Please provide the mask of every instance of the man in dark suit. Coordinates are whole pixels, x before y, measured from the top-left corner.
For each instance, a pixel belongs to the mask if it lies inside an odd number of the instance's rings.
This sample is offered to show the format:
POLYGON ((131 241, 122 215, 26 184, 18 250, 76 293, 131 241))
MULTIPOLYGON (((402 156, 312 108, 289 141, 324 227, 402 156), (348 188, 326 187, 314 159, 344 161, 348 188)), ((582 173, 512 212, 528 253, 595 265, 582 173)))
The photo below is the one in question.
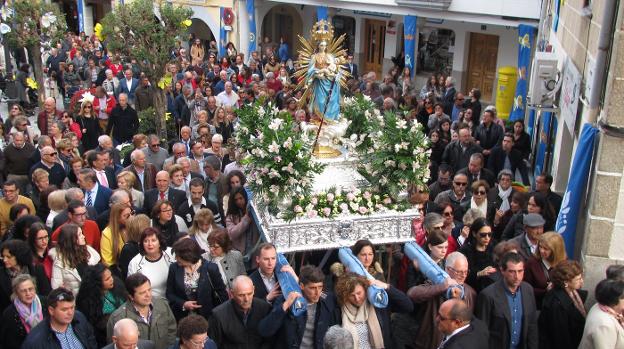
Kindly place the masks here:
POLYGON ((464 124, 458 129, 458 140, 450 142, 445 148, 442 157, 442 162, 449 165, 455 173, 468 165, 470 157, 473 154, 482 152, 482 148, 472 140, 470 128, 464 124))
POLYGON ((441 349, 485 349, 489 348, 489 333, 483 322, 478 319, 472 317, 472 312, 469 306, 463 300, 457 299, 449 299, 441 304, 438 310, 436 317, 437 327, 444 336, 442 341, 438 348, 441 349))
POLYGON ((444 107, 444 113, 448 115, 452 115, 453 104, 455 103, 456 91, 454 86, 455 82, 451 76, 446 77, 445 85, 446 89, 445 94, 441 97, 441 101, 444 107))
POLYGON ((528 283, 522 281, 524 274, 524 260, 519 254, 511 252, 504 255, 500 263, 502 278, 482 291, 477 298, 476 314, 478 318, 482 320, 489 329, 489 348, 505 348, 534 349, 538 348, 538 340, 537 313, 533 289, 528 283))
POLYGON ((281 295, 281 291, 279 288, 279 283, 274 272, 276 264, 277 253, 274 245, 270 243, 262 243, 258 249, 258 254, 256 257, 256 263, 258 264, 258 268, 250 276, 255 288, 254 297, 259 298, 271 303, 279 296, 281 295))
POLYGON ((96 174, 97 181, 100 186, 106 187, 112 190, 117 189, 117 182, 113 167, 107 166, 110 162, 110 156, 108 152, 104 151, 95 151, 88 154, 87 159, 89 166, 93 169, 96 174))
POLYGON ((165 171, 159 171, 156 175, 156 188, 145 191, 144 204, 144 212, 149 215, 151 215, 152 210, 157 201, 162 200, 167 200, 172 203, 175 212, 186 200, 186 193, 183 191, 175 189, 169 187, 170 181, 169 173, 165 171))
POLYGON ((353 63, 353 54, 349 53, 347 57, 347 62, 343 65, 346 69, 351 75, 353 79, 357 80, 359 75, 358 74, 358 68, 357 64, 353 63))
POLYGON ((49 184, 54 185, 58 188, 62 188, 63 183, 66 177, 66 173, 62 166, 57 162, 58 157, 58 153, 53 147, 49 146, 45 146, 41 151, 41 160, 37 163, 32 166, 29 172, 29 177, 32 178, 32 174, 36 169, 40 168, 48 172, 49 176, 49 184))
POLYGON ((78 176, 78 183, 85 195, 85 206, 88 207, 93 206, 99 215, 100 214, 108 209, 110 196, 112 195, 112 191, 108 188, 99 185, 97 179, 95 171, 92 169, 86 168, 81 170, 78 176))
POLYGON ((146 156, 142 149, 136 149, 131 153, 130 157, 132 164, 125 168, 124 171, 128 171, 134 174, 136 178, 134 185, 134 188, 142 192, 155 188, 155 181, 157 170, 153 164, 146 162, 146 156))
POLYGON ((119 81, 119 86, 116 92, 115 97, 118 101, 120 93, 125 93, 128 97, 128 103, 134 107, 135 103, 135 92, 139 84, 138 79, 133 77, 133 73, 131 69, 126 69, 124 73, 125 78, 119 81))
POLYGON ((522 154, 517 149, 513 149, 514 139, 513 134, 509 133, 505 133, 501 146, 500 144, 492 148, 487 163, 487 168, 495 174, 499 174, 501 170, 505 169, 510 170, 512 174, 515 174, 518 169, 521 174, 523 183, 526 185, 530 185, 528 171, 522 157, 522 154))
POLYGON ((139 330, 137 324, 131 319, 125 318, 116 322, 113 329, 112 343, 102 348, 103 349, 118 349, 122 348, 143 349, 154 349, 155 345, 152 341, 148 340, 139 339, 139 330))
POLYGON ((483 154, 479 153, 475 153, 470 156, 468 166, 459 170, 458 173, 465 174, 468 178, 468 189, 472 184, 472 183, 478 180, 485 180, 488 184, 490 188, 494 186, 495 182, 495 174, 486 168, 484 168, 484 158, 483 154))
POLYGON ((189 103, 187 102, 192 100, 192 87, 188 85, 184 85, 182 89, 182 94, 176 97, 174 101, 174 106, 173 115, 175 119, 177 125, 184 126, 189 126, 191 117, 191 112, 188 107, 189 103))
MULTIPOLYGON (((85 202, 84 192, 79 188, 71 188, 66 190, 65 196, 65 200, 67 204, 74 200, 85 202)), ((53 220, 52 232, 69 220, 68 209, 63 209, 53 220)), ((87 219, 92 220, 96 220, 98 214, 94 207, 90 206, 91 207, 86 207, 87 211, 87 219)))

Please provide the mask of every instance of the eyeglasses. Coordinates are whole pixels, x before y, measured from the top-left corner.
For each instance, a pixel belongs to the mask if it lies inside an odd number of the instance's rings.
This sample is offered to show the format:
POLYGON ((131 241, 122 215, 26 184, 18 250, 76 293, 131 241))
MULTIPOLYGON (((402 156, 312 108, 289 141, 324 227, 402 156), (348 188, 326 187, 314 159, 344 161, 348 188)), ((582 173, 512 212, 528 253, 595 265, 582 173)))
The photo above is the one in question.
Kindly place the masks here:
POLYGON ((444 213, 443 211, 443 216, 447 217, 451 217, 453 214, 452 210, 451 212, 445 211, 444 213))
POLYGON ((209 249, 216 249, 214 250, 221 248, 221 246, 219 245, 209 245, 209 249))
POLYGON ((25 127, 29 125, 26 123, 18 125, 20 127, 25 127))
POLYGON ((477 191, 472 194, 476 195, 484 195, 487 193, 484 191, 477 191))
POLYGON ((189 340, 189 342, 196 346, 203 347, 207 342, 209 338, 210 337, 206 337, 206 338, 200 341, 189 340))
POLYGON ((86 106, 84 106, 83 109, 90 109, 93 107, 89 105, 86 106))
POLYGON ((55 156, 59 153, 56 152, 53 152, 54 153, 42 154, 44 155, 51 156, 55 156))
POLYGON ((431 228, 434 230, 443 230, 443 225, 439 225, 441 226, 435 226, 431 228))
POLYGON ((448 269, 454 273, 458 274, 459 275, 467 275, 469 272, 469 270, 460 271, 456 269, 449 266, 447 266, 448 269))
POLYGON ((491 237, 492 235, 491 231, 490 233, 478 233, 479 237, 483 238, 487 237, 491 237))
POLYGON ((162 213, 168 213, 173 211, 173 209, 171 208, 167 208, 169 209, 163 209, 159 212, 162 213))
POLYGON ((461 187, 466 186, 467 186, 467 182, 456 182, 455 180, 454 184, 458 186, 463 186, 461 187))
POLYGON ((72 216, 81 217, 81 216, 85 216, 87 214, 86 210, 85 212, 79 213, 72 213, 72 216))

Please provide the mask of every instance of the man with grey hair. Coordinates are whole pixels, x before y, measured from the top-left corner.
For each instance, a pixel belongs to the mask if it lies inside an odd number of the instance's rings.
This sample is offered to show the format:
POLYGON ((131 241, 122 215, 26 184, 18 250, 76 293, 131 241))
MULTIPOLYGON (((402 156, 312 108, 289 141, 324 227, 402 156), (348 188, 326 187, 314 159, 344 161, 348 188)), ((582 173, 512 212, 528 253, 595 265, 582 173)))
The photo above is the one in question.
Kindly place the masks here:
POLYGON ((491 171, 484 167, 485 163, 484 155, 481 153, 473 153, 469 158, 468 166, 461 169, 456 173, 462 173, 466 175, 468 179, 468 187, 470 188, 475 181, 482 180, 486 181, 489 187, 492 188, 495 183, 495 179, 496 175, 491 171))
POLYGON ((110 69, 106 69, 105 73, 106 77, 101 86, 103 87, 107 95, 110 96, 114 95, 115 91, 119 86, 119 80, 113 74, 112 70, 110 69))
POLYGON ((215 156, 208 156, 204 162, 204 171, 206 175, 205 182, 205 197, 209 200, 217 204, 221 212, 220 213, 223 218, 225 216, 222 210, 223 204, 222 198, 227 194, 227 179, 221 172, 221 161, 215 156))
POLYGON ((116 143, 118 144, 131 142, 134 135, 138 133, 139 121, 137 111, 130 106, 128 102, 128 96, 124 93, 120 93, 119 96, 118 104, 112 109, 106 131, 106 134, 111 134, 112 130, 112 135, 116 143))
POLYGON ((442 192, 436 197, 434 202, 438 205, 441 205, 449 201, 452 206, 455 219, 459 221, 461 220, 465 211, 464 207, 470 207, 471 197, 471 191, 467 191, 468 182, 468 178, 466 174, 462 173, 458 173, 453 177, 452 188, 442 192))
POLYGON ((113 192, 109 188, 101 186, 98 183, 96 173, 93 169, 85 168, 79 172, 77 181, 85 196, 85 207, 93 206, 98 213, 100 214, 108 209, 109 200, 113 192))
MULTIPOLYGON (((79 188, 73 187, 75 188, 70 188, 65 191, 65 200, 67 204, 74 200, 84 202, 84 195, 83 191, 79 188)), ((53 218, 53 222, 52 231, 54 231, 69 220, 68 209, 66 208, 53 218)), ((91 207, 86 207, 87 211, 87 219, 95 221, 98 216, 97 212, 93 206, 89 206, 91 207)))
POLYGON ((168 156, 168 151, 160 146, 160 139, 155 134, 151 134, 147 136, 148 146, 142 149, 142 150, 146 156, 146 161, 154 165, 157 170, 163 170, 163 165, 166 160, 168 156))
POLYGON ((36 169, 41 168, 48 172, 49 176, 49 183, 58 187, 61 188, 66 177, 66 173, 64 168, 60 164, 58 161, 58 152, 51 146, 46 146, 41 149, 41 160, 30 168, 29 175, 32 179, 32 174, 36 169))
POLYGON ((157 171, 156 167, 152 164, 146 161, 146 157, 145 150, 139 149, 134 149, 130 155, 131 165, 127 166, 124 170, 133 173, 136 178, 134 185, 134 189, 144 192, 155 187, 155 178, 157 171))
POLYGON ((156 187, 144 193, 144 210, 146 213, 151 214, 153 208, 157 201, 162 200, 168 200, 172 205, 175 211, 186 199, 186 192, 179 190, 170 188, 170 174, 166 171, 159 171, 156 175, 156 187))
POLYGON ((452 115, 452 110, 456 95, 455 82, 454 77, 448 76, 445 81, 445 89, 446 89, 445 93, 440 100, 444 107, 444 113, 448 115, 452 115))
POLYGON ((354 349, 353 337, 350 332, 339 325, 334 325, 326 332, 323 343, 323 349, 354 349))
POLYGON ((103 349, 154 349, 155 345, 152 341, 148 340, 139 339, 139 330, 137 324, 134 320, 127 318, 123 318, 116 322, 113 328, 112 343, 102 348, 103 349))
POLYGON ((181 166, 184 178, 185 186, 188 192, 189 182, 194 178, 199 178, 203 180, 204 177, 200 174, 196 172, 192 171, 191 159, 187 157, 183 157, 176 160, 176 164, 181 166))
MULTIPOLYGON (((187 157, 186 147, 183 143, 177 142, 172 147, 173 155, 166 159, 163 165, 163 170, 167 171, 176 163, 179 158, 187 157)), ((199 173, 200 171, 199 165, 197 161, 193 159, 189 159, 191 164, 191 171, 199 173)))
MULTIPOLYGON (((98 137, 98 146, 94 149, 97 151, 112 151, 112 157, 114 164, 119 165, 121 161, 120 151, 114 147, 113 141, 111 137, 107 135, 102 135, 98 137)), ((124 127, 130 127, 130 125, 124 127)), ((138 126, 138 120, 137 123, 138 126)), ((108 166, 108 164, 105 165, 108 166)))
POLYGON ((228 80, 228 75, 226 70, 222 70, 219 72, 219 76, 220 80, 215 84, 214 91, 214 95, 217 95, 225 90, 225 84, 228 80))
POLYGON ((191 113, 189 106, 193 99, 192 95, 193 93, 193 88, 187 84, 182 87, 182 93, 175 98, 174 105, 173 114, 177 127, 190 125, 191 113))
POLYGON ((395 104, 394 99, 390 97, 386 97, 383 101, 383 111, 386 112, 391 112, 395 110, 395 104))
POLYGON ((7 180, 14 180, 22 193, 27 193, 27 191, 29 181, 28 172, 29 159, 33 154, 36 151, 34 146, 29 142, 25 141, 24 133, 20 132, 15 132, 11 138, 11 143, 6 146, 4 150, 4 154, 5 166, 4 170, 7 175, 7 180))
POLYGON ((228 81, 224 83, 224 91, 219 93, 217 96, 217 104, 223 107, 238 108, 238 102, 240 98, 237 93, 233 91, 233 87, 232 82, 228 81))

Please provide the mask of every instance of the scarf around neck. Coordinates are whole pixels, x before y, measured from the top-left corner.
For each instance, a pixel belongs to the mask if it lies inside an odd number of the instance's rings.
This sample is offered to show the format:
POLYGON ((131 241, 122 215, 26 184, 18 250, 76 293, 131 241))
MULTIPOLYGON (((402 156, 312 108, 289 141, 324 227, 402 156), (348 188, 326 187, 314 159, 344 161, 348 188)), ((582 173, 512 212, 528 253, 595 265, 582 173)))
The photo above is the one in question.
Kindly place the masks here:
POLYGON ((502 201, 501 205, 499 209, 504 212, 505 212, 510 209, 509 198, 512 192, 512 187, 510 186, 507 190, 503 190, 501 186, 499 184, 498 187, 498 195, 499 197, 502 201))
POLYGON ((382 331, 376 314, 375 308, 366 300, 362 306, 356 307, 347 302, 342 308, 342 322, 343 328, 347 329, 352 335, 354 342, 354 349, 359 349, 359 336, 355 324, 362 322, 366 322, 368 329, 369 338, 368 339, 372 349, 385 349, 382 331))
POLYGON ((41 322, 43 320, 43 316, 41 304, 38 296, 35 296, 30 306, 28 306, 23 303, 17 298, 14 299, 14 304, 27 333, 29 333, 31 329, 41 322))

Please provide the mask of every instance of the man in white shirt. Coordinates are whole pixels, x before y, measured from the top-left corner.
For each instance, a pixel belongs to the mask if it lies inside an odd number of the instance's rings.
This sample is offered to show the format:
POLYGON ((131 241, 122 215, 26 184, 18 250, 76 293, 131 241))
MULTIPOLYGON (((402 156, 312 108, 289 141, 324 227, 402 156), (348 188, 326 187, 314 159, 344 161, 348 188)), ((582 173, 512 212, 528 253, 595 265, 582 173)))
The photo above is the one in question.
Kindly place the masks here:
POLYGON ((225 86, 225 90, 217 95, 217 105, 225 107, 237 108, 239 99, 240 99, 237 93, 233 91, 233 87, 231 82, 227 81, 224 86, 225 86))

